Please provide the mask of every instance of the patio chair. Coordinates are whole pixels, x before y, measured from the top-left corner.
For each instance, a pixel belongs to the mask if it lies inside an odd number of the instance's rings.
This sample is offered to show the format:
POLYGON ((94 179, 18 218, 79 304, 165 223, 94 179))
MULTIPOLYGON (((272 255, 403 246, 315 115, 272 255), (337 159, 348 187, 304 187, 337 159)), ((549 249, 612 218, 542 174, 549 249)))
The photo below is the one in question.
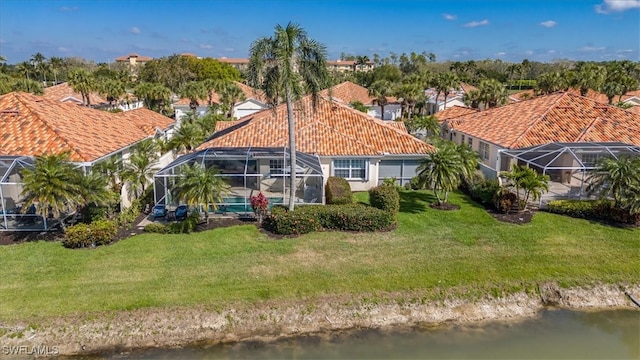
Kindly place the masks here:
POLYGON ((181 205, 177 207, 175 211, 175 219, 179 221, 179 220, 183 220, 187 218, 188 214, 188 206, 186 205, 181 205))
POLYGON ((155 205, 152 211, 154 219, 159 218, 165 218, 167 214, 167 210, 165 206, 166 205, 155 205))

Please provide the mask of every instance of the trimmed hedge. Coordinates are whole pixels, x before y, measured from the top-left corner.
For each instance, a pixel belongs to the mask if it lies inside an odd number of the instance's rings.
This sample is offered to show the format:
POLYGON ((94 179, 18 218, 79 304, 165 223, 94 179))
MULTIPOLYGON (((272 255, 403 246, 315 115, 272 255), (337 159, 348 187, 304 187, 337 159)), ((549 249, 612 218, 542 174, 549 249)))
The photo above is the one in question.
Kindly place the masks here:
POLYGON ((62 242, 63 246, 70 248, 80 248, 92 246, 106 245, 112 242, 117 232, 117 226, 116 222, 107 220, 101 220, 88 224, 81 223, 67 228, 65 234, 65 238, 62 242))
POLYGON ((573 217, 589 219, 595 219, 635 225, 640 225, 640 213, 631 214, 628 209, 622 209, 614 206, 613 201, 607 200, 557 200, 548 202, 546 210, 552 213, 567 215, 573 217))
POLYGON ((267 230, 280 235, 304 234, 316 231, 328 230, 369 232, 387 229, 394 223, 393 213, 361 204, 352 204, 350 205, 315 205, 299 206, 293 211, 274 211, 263 221, 263 227, 267 230))
POLYGON ((165 225, 160 223, 150 223, 145 226, 144 229, 145 232, 154 233, 159 233, 163 234, 169 232, 169 228, 165 225))
POLYGON ((400 204, 400 197, 395 185, 387 185, 383 184, 369 190, 369 201, 372 206, 379 209, 390 212, 394 217, 399 212, 400 204))
POLYGON ((340 204, 349 204, 353 203, 353 195, 349 184, 347 180, 343 178, 337 177, 328 177, 325 189, 326 203, 339 205, 340 204))

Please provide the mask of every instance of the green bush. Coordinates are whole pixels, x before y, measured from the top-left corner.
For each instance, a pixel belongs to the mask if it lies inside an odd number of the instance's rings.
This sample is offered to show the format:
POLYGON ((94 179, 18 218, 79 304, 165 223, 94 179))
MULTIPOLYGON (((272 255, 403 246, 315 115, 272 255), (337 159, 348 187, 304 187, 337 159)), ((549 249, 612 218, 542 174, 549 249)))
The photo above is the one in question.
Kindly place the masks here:
POLYGON ((399 203, 399 194, 397 190, 394 185, 387 185, 383 184, 369 190, 369 199, 371 206, 386 211, 390 212, 394 217, 399 211, 400 206, 399 203))
POLYGON ((353 197, 350 186, 347 180, 343 178, 337 177, 329 177, 326 186, 325 190, 326 200, 327 204, 349 204, 353 203, 353 197))
POLYGON ((140 215, 142 208, 140 201, 136 199, 132 203, 130 207, 121 210, 121 211, 117 218, 118 226, 124 226, 132 224, 135 219, 140 215))
POLYGON ((168 228, 167 232, 172 234, 189 233, 193 232, 195 230, 198 223, 200 219, 200 215, 197 213, 191 213, 186 219, 178 222, 172 223, 166 227, 168 228))
POLYGON ((166 225, 159 223, 150 223, 145 226, 144 229, 145 232, 154 233, 168 233, 169 231, 168 227, 166 225))
POLYGON ((640 225, 640 213, 635 214, 631 214, 628 209, 624 209, 614 206, 613 201, 607 200, 556 200, 548 202, 546 210, 552 213, 567 215, 573 217, 589 219, 595 219, 627 224, 640 225))
POLYGON ((117 226, 114 221, 104 220, 100 220, 89 224, 85 224, 81 223, 67 228, 65 234, 65 238, 62 242, 63 246, 70 248, 79 248, 104 245, 111 243, 117 232, 117 226))
POLYGON ((517 200, 517 195, 509 191, 506 190, 496 195, 495 205, 497 210, 503 213, 510 213, 514 205, 517 204, 518 198, 517 200))
POLYGON ((271 232, 282 235, 301 234, 324 230, 355 231, 379 231, 390 227, 394 221, 393 215, 389 212, 361 204, 351 204, 349 205, 310 205, 297 207, 294 211, 284 212, 273 212, 263 221, 263 227, 271 232))

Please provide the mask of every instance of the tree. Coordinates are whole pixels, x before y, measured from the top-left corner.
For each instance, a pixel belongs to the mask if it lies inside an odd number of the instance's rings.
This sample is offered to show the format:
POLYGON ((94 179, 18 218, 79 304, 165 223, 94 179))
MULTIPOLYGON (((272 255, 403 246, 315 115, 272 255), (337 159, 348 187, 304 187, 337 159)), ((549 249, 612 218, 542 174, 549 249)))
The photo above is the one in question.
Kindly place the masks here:
POLYGON ((72 89, 77 92, 81 94, 83 99, 83 105, 90 106, 91 104, 89 95, 96 89, 96 83, 95 79, 90 72, 82 68, 78 68, 70 72, 68 82, 72 89))
POLYGON ((44 82, 45 86, 47 82, 46 75, 49 70, 49 65, 46 61, 46 57, 42 53, 38 52, 32 56, 30 60, 33 66, 36 73, 40 75, 40 79, 44 82))
POLYGON ((509 181, 510 186, 514 188, 518 206, 518 209, 525 210, 530 197, 534 200, 538 200, 542 194, 543 191, 549 191, 549 176, 540 174, 533 169, 527 166, 520 166, 513 164, 511 171, 505 172, 501 172, 500 176, 504 177, 509 181), (524 190, 524 199, 521 200, 520 190, 524 190))
POLYGON ((24 168, 21 173, 23 185, 22 193, 24 204, 33 204, 36 208, 36 213, 46 218, 50 211, 55 218, 59 218, 63 214, 73 210, 82 202, 82 195, 83 191, 80 185, 81 171, 69 161, 69 153, 64 153, 60 154, 47 154, 36 157, 33 168, 24 168))
POLYGON ((616 159, 608 157, 603 157, 598 160, 594 169, 590 171, 586 180, 589 184, 586 190, 589 195, 597 194, 601 198, 612 197, 614 201, 614 206, 623 208, 630 203, 637 202, 640 194, 637 190, 640 188, 640 157, 622 156, 616 159))
POLYGON ((370 60, 368 56, 364 55, 365 56, 356 56, 354 71, 362 70, 362 69, 366 67, 370 60))
POLYGON ((120 80, 114 79, 106 79, 99 83, 97 87, 100 94, 105 96, 110 105, 112 109, 115 107, 115 102, 122 98, 126 93, 125 85, 120 80))
POLYGON ((550 94, 559 91, 566 91, 569 87, 569 83, 568 78, 564 72, 555 71, 543 74, 538 78, 537 85, 538 91, 544 94, 550 94))
POLYGON ((436 104, 440 93, 444 93, 444 109, 446 109, 447 99, 451 90, 457 88, 459 84, 459 81, 455 74, 451 72, 447 72, 441 73, 435 78, 435 86, 437 94, 436 99, 436 104))
POLYGON ((203 82, 191 81, 186 83, 181 87, 180 92, 180 96, 184 98, 189 98, 190 102, 189 106, 194 115, 197 116, 197 109, 200 104, 199 102, 204 99, 208 96, 207 88, 203 82))
POLYGON ((109 189, 116 194, 121 194, 122 186, 120 173, 122 169, 122 159, 112 156, 107 159, 95 164, 92 170, 96 173, 107 180, 109 189))
POLYGON ((420 97, 424 95, 424 90, 420 83, 418 79, 414 77, 408 77, 403 84, 400 85, 395 88, 395 94, 397 98, 401 99, 402 103, 401 116, 402 118, 409 117, 413 117, 415 106, 418 101, 420 97))
POLYGON ((375 102, 381 109, 381 119, 384 119, 384 108, 388 103, 388 97, 392 96, 393 94, 392 84, 386 80, 379 80, 374 82, 369 89, 369 96, 374 97, 375 102))
POLYGON ((136 147, 134 147, 128 162, 125 163, 121 174, 123 181, 130 185, 129 192, 136 198, 138 198, 145 193, 147 184, 151 181, 153 175, 157 170, 157 151, 154 147, 153 143, 148 143, 142 142, 136 147))
POLYGON ((216 204, 222 202, 223 197, 227 195, 230 191, 230 186, 221 177, 217 176, 218 173, 215 167, 204 168, 201 164, 196 164, 184 166, 173 190, 174 195, 179 199, 183 200, 190 206, 197 206, 204 205, 204 218, 208 220, 208 208, 210 204, 215 212, 217 208, 216 204))
POLYGON ((441 131, 441 126, 439 122, 435 116, 431 115, 427 116, 421 115, 417 115, 410 119, 405 120, 405 126, 410 134, 416 134, 420 130, 425 130, 427 137, 438 136, 441 131))
POLYGON ((359 111, 364 113, 368 113, 369 108, 361 102, 356 100, 355 100, 351 102, 350 101, 349 106, 359 111))
POLYGON ((142 99, 147 108, 162 113, 166 104, 169 100, 171 94, 171 90, 163 85, 158 83, 140 82, 134 89, 134 95, 140 99, 142 99))
POLYGON ((581 62, 576 65, 575 74, 572 85, 579 88, 581 96, 586 96, 589 90, 600 91, 606 77, 606 70, 605 68, 594 63, 587 63, 581 62))
POLYGON ((487 108, 491 108, 508 103, 508 92, 502 83, 494 79, 486 79, 482 80, 478 88, 480 94, 480 98, 487 108))
POLYGON ((190 118, 188 117, 182 121, 181 125, 176 129, 169 143, 169 148, 176 151, 178 154, 182 152, 187 153, 191 152, 196 147, 201 144, 204 139, 204 135, 198 126, 193 120, 193 114, 190 118))
POLYGON ((62 58, 58 57, 52 57, 49 59, 49 63, 51 67, 52 72, 54 76, 54 85, 58 85, 58 71, 62 68, 64 64, 64 60, 62 58))
POLYGON ((464 171, 460 154, 456 151, 456 147, 450 144, 442 144, 435 152, 427 154, 426 158, 422 160, 417 169, 417 174, 421 187, 428 185, 432 188, 436 197, 439 206, 447 202, 449 192, 457 188, 460 182, 460 174, 464 171))
MULTIPOLYGON (((250 60, 247 73, 248 82, 252 86, 264 90, 267 97, 277 103, 282 96, 286 103, 287 112, 290 162, 293 169, 296 165, 296 155, 295 122, 293 104, 294 100, 300 98, 305 91, 311 94, 314 107, 317 101, 319 92, 329 85, 329 76, 326 63, 326 50, 325 46, 307 36, 306 30, 290 22, 285 28, 277 24, 273 37, 264 37, 252 42, 250 50, 250 60)), ((290 175, 290 184, 289 209, 293 211, 295 204, 295 195, 296 181, 295 170, 290 175)))
POLYGON ((236 103, 246 100, 246 98, 241 88, 236 84, 231 82, 222 87, 221 91, 219 93, 223 111, 225 111, 229 119, 233 117, 234 108, 236 103))

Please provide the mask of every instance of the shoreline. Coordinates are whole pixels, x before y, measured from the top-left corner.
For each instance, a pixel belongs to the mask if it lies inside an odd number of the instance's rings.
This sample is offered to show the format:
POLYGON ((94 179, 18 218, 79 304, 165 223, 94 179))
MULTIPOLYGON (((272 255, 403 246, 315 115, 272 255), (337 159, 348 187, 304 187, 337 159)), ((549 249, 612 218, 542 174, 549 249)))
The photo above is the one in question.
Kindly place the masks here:
POLYGON ((388 294, 371 298, 359 296, 330 296, 314 299, 299 300, 267 301, 255 304, 241 304, 218 309, 208 305, 179 308, 154 308, 125 311, 112 311, 35 319, 28 321, 14 321, 10 324, 0 324, 0 342, 5 356, 7 347, 43 348, 54 349, 60 355, 110 354, 148 348, 175 348, 201 343, 210 345, 243 341, 258 341, 269 342, 302 335, 315 335, 358 328, 381 328, 397 326, 436 326, 446 324, 476 323, 489 320, 508 321, 522 321, 536 316, 543 309, 550 306, 582 311, 616 309, 639 309, 625 294, 625 290, 640 298, 640 284, 625 286, 608 284, 582 288, 560 288, 554 283, 540 284, 539 292, 531 294, 520 292, 500 298, 488 298, 476 300, 450 299, 439 301, 423 301, 419 292, 388 294))

